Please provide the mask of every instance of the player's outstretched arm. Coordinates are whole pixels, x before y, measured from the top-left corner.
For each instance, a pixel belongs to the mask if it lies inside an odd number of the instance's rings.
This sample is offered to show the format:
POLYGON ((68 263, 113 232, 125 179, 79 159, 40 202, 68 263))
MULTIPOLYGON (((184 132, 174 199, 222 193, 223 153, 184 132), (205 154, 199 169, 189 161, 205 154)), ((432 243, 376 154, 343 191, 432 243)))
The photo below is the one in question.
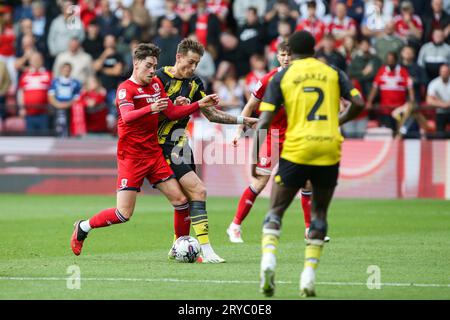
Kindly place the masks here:
POLYGON ((174 105, 170 99, 166 101, 168 101, 168 108, 161 112, 166 115, 169 120, 176 120, 181 119, 195 112, 200 108, 205 108, 217 104, 219 100, 216 94, 205 96, 205 97, 198 101, 188 105, 184 105, 183 108, 178 108, 174 105))
MULTIPOLYGON (((255 110, 256 110, 260 102, 256 97, 252 94, 241 112, 241 116, 246 117, 250 117, 255 110)), ((237 146, 238 141, 242 135, 246 124, 240 124, 236 130, 232 143, 233 146, 237 146)), ((252 118, 250 119, 254 119, 256 118, 252 118)))

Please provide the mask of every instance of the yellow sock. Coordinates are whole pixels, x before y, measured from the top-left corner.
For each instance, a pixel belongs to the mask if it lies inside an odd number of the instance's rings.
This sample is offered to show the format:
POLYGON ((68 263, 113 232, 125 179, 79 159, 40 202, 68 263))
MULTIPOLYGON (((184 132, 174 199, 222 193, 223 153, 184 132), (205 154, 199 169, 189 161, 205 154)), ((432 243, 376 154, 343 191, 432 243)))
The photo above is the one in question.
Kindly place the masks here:
POLYGON ((304 267, 310 266, 314 269, 316 269, 319 263, 323 246, 323 241, 321 240, 309 240, 306 247, 305 252, 305 262, 304 267))
POLYGON ((262 252, 263 254, 268 253, 272 253, 275 255, 277 251, 278 241, 279 243, 279 237, 273 234, 263 234, 262 243, 262 252))
POLYGON ((210 242, 209 239, 209 235, 208 220, 205 214, 205 218, 202 218, 202 219, 192 223, 192 226, 195 232, 200 245, 206 244, 210 242))

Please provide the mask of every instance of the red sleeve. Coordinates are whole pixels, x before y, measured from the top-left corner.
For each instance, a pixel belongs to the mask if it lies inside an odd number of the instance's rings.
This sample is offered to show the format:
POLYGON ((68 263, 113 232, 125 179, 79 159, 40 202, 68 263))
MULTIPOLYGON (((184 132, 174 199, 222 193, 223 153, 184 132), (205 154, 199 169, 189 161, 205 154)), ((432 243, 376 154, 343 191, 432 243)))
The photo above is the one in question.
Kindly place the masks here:
POLYGON ((263 97, 267 87, 268 81, 270 77, 267 75, 266 75, 258 81, 256 86, 254 92, 252 93, 255 98, 259 100, 262 100, 263 97))
POLYGON ((381 74, 384 70, 384 66, 382 66, 378 71, 373 81, 373 86, 378 87, 379 87, 380 83, 381 83, 380 78, 381 78, 381 74))
POLYGON ((117 89, 116 100, 116 104, 118 108, 121 117, 124 122, 127 123, 131 122, 151 112, 150 106, 148 106, 135 110, 133 99, 134 93, 134 88, 126 85, 126 83, 122 83, 117 89))
POLYGON ((199 103, 195 102, 189 105, 181 106, 175 106, 169 98, 169 103, 167 109, 161 112, 170 120, 176 120, 181 119, 193 113, 199 109, 199 103))

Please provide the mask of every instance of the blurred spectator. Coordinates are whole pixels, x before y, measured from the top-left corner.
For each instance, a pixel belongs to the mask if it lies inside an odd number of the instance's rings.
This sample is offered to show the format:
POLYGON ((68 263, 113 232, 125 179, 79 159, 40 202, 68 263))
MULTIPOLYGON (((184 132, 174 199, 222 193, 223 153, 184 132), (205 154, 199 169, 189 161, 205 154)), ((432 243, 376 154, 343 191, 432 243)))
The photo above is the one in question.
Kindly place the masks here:
POLYGON ((386 26, 383 34, 379 37, 374 39, 374 48, 378 57, 385 63, 387 53, 393 51, 398 53, 405 44, 406 43, 395 34, 395 26, 393 21, 389 21, 386 26))
POLYGON ((219 79, 223 79, 226 72, 228 72, 231 66, 237 69, 239 73, 239 77, 245 75, 242 70, 246 68, 241 66, 248 63, 248 61, 243 61, 241 58, 238 45, 239 43, 238 39, 232 34, 228 32, 225 32, 220 34, 220 51, 218 59, 221 62, 218 64, 216 78, 219 79))
POLYGON ((376 55, 371 52, 371 46, 368 38, 362 38, 359 43, 359 49, 357 53, 351 63, 348 67, 348 72, 350 77, 357 80, 361 84, 362 92, 363 96, 368 97, 372 83, 382 63, 380 59, 376 55))
POLYGON ((79 4, 80 6, 80 18, 85 28, 86 29, 91 21, 95 19, 96 19, 97 16, 101 14, 101 9, 99 1, 95 0, 80 0, 79 4))
POLYGON ((117 51, 124 57, 128 53, 130 44, 132 40, 140 39, 140 29, 138 25, 132 21, 132 17, 131 10, 125 7, 122 11, 122 17, 120 21, 120 30, 119 35, 117 39, 117 51))
POLYGON ((52 77, 51 73, 45 69, 42 54, 34 51, 30 58, 30 67, 21 75, 18 86, 18 94, 17 99, 19 110, 19 114, 21 117, 25 117, 26 129, 27 134, 32 135, 47 135, 49 131, 48 97, 47 93, 50 88, 52 77))
MULTIPOLYGON (((107 101, 109 109, 109 112, 114 118, 116 114, 115 99, 116 89, 121 80, 124 65, 122 56, 116 51, 116 38, 112 35, 107 35, 104 39, 104 52, 94 61, 93 65, 99 79, 107 91, 107 101)), ((112 119, 110 125, 113 126, 112 119)))
POLYGON ((175 9, 175 13, 181 18, 182 22, 182 29, 180 35, 185 38, 188 34, 189 30, 189 22, 191 18, 192 15, 196 12, 196 8, 194 4, 192 4, 190 0, 178 0, 175 9))
POLYGON ((81 91, 80 98, 72 105, 71 112, 71 129, 70 131, 72 136, 82 136, 86 134, 108 133, 106 118, 108 114, 108 109, 106 103, 106 90, 102 87, 97 78, 92 76, 87 79, 85 88, 81 91))
POLYGON ((178 33, 178 29, 174 27, 172 20, 165 18, 160 19, 160 25, 157 36, 154 38, 153 43, 159 47, 163 53, 159 58, 157 68, 160 68, 164 66, 172 66, 175 62, 175 57, 177 53, 177 47, 179 43, 182 39, 178 33))
MULTIPOLYGON (((239 39, 239 50, 243 60, 248 61, 250 60, 250 57, 256 54, 264 54, 264 50, 265 32, 264 26, 259 22, 257 14, 256 8, 250 6, 247 10, 247 16, 246 23, 242 26, 238 28, 237 35, 239 39)), ((248 62, 245 66, 246 67, 243 73, 249 72, 248 62)))
POLYGON ((402 2, 400 6, 400 14, 394 17, 395 28, 397 35, 403 40, 409 44, 413 45, 417 48, 421 47, 420 46, 420 42, 423 34, 423 27, 422 22, 419 16, 414 14, 414 9, 411 2, 407 0, 402 2))
POLYGON ((47 36, 49 31, 50 25, 50 21, 46 17, 45 4, 40 1, 33 1, 32 6, 32 32, 35 37, 36 41, 36 46, 40 52, 47 54, 48 49, 47 48, 47 36))
POLYGON ((424 34, 423 40, 426 42, 432 41, 432 34, 435 29, 444 29, 445 38, 449 40, 450 32, 450 15, 444 11, 443 6, 443 0, 431 0, 432 14, 430 15, 423 16, 424 34))
POLYGON ((444 33, 442 29, 434 29, 432 37, 432 42, 429 42, 422 46, 419 53, 418 60, 418 65, 425 69, 427 76, 429 80, 436 78, 439 74, 439 68, 441 64, 450 63, 450 45, 444 42, 444 33))
POLYGON ((371 4, 366 5, 366 12, 363 20, 361 26, 361 33, 365 36, 371 38, 377 37, 382 35, 384 31, 386 24, 390 21, 392 17, 386 14, 383 9, 384 7, 384 0, 376 0, 371 4))
POLYGON ((438 136, 443 137, 450 138, 450 130, 446 129, 446 128, 450 123, 450 69, 448 64, 442 64, 439 70, 439 76, 431 81, 428 87, 426 100, 427 104, 431 106, 436 108, 436 129, 438 136))
POLYGON ((406 68, 398 64, 398 57, 396 52, 391 52, 387 54, 386 64, 381 67, 375 77, 372 88, 367 100, 367 107, 369 110, 373 108, 373 103, 378 90, 379 90, 380 102, 378 110, 378 120, 380 125, 392 129, 394 134, 397 132, 397 121, 391 116, 394 109, 405 106, 409 97, 410 102, 408 109, 411 109, 413 104, 415 103, 415 96, 412 81, 406 68))
POLYGON ((339 52, 344 56, 347 66, 350 65, 350 64, 357 53, 357 50, 356 41, 354 37, 348 37, 344 39, 344 41, 343 45, 339 48, 338 47, 338 52, 339 52))
POLYGON ((216 15, 218 18, 220 22, 221 26, 221 30, 223 31, 227 29, 226 25, 229 12, 229 7, 230 5, 229 0, 208 0, 207 3, 207 7, 208 11, 216 15))
POLYGON ((104 37, 109 34, 113 35, 117 38, 121 31, 120 23, 114 12, 111 11, 109 0, 100 0, 101 14, 96 18, 98 22, 100 29, 100 33, 102 37, 104 37))
POLYGON ((71 73, 70 72, 71 77, 84 84, 89 76, 93 74, 92 65, 93 60, 91 56, 82 49, 81 44, 78 38, 74 38, 70 40, 68 50, 59 54, 57 56, 53 66, 53 76, 56 78, 62 76, 59 71, 63 70, 66 71, 62 66, 68 64, 70 65, 71 73))
POLYGON ((406 46, 401 49, 401 65, 407 68, 409 74, 413 82, 413 86, 416 100, 418 102, 424 101, 422 95, 421 96, 422 88, 425 88, 427 82, 425 72, 416 62, 416 56, 414 47, 410 46, 406 46))
MULTIPOLYGON (((22 46, 23 40, 22 42, 23 37, 27 36, 31 36, 33 39, 33 46, 36 46, 36 40, 33 34, 33 24, 32 20, 27 18, 28 19, 24 19, 19 22, 19 30, 16 37, 15 42, 15 51, 16 57, 22 56, 23 55, 22 46)), ((45 52, 41 50, 41 53, 45 54, 45 52)))
MULTIPOLYGON (((318 19, 323 20, 325 17, 327 13, 327 6, 326 1, 322 0, 312 0, 315 1, 316 2, 316 6, 317 10, 316 11, 316 15, 318 19)), ((307 17, 308 15, 307 3, 311 1, 311 0, 294 0, 295 2, 298 6, 300 14, 300 17, 303 19, 307 17)))
POLYGON ((339 48, 342 44, 345 37, 352 37, 356 36, 357 31, 356 29, 356 25, 355 21, 351 18, 347 16, 347 11, 345 3, 337 3, 335 9, 335 15, 331 19, 327 26, 327 33, 332 34, 336 41, 335 46, 339 48))
POLYGON ((211 88, 214 77, 216 70, 215 64, 213 59, 210 53, 206 50, 205 51, 196 69, 195 74, 199 76, 203 82, 206 92, 211 92, 211 88))
POLYGON ((132 20, 140 27, 141 31, 141 40, 144 42, 149 42, 152 36, 151 29, 152 23, 152 19, 149 12, 145 6, 146 2, 145 0, 134 0, 130 8, 132 16, 132 20))
POLYGON ((33 53, 38 51, 35 45, 35 40, 33 36, 29 34, 22 37, 21 45, 20 50, 17 51, 22 53, 21 54, 21 55, 16 57, 15 66, 16 69, 19 75, 29 67, 29 61, 33 53))
POLYGON ((337 51, 334 38, 331 34, 327 34, 323 40, 323 45, 321 49, 316 52, 316 58, 326 63, 337 67, 345 72, 347 67, 345 59, 340 52, 337 51))
POLYGON ((131 76, 133 68, 133 57, 134 51, 140 42, 137 40, 132 40, 130 44, 129 49, 127 53, 123 58, 123 65, 124 63, 122 75, 126 77, 127 78, 131 76))
POLYGON ((4 120, 5 119, 7 115, 6 110, 6 97, 11 81, 9 73, 6 66, 5 62, 1 61, 0 62, 0 121, 4 120))
POLYGON ((225 75, 222 81, 216 81, 214 90, 218 95, 220 100, 219 105, 224 111, 228 113, 236 116, 240 115, 241 110, 244 104, 244 91, 237 80, 236 75, 232 66, 225 75))
POLYGON ((17 84, 17 74, 14 66, 16 58, 15 57, 15 44, 14 46, 16 36, 13 29, 11 8, 8 6, 4 6, 0 8, 0 61, 5 62, 11 79, 12 85, 14 88, 17 84))
POLYGON ((94 19, 89 22, 86 32, 86 37, 83 42, 82 46, 85 52, 89 54, 93 59, 97 59, 100 56, 104 49, 103 44, 103 38, 100 34, 100 29, 96 19, 94 19))
MULTIPOLYGON (((291 2, 291 6, 289 0, 278 0, 276 1, 269 2, 265 16, 266 28, 266 33, 269 41, 272 41, 277 38, 280 34, 278 28, 280 22, 288 23, 290 27, 290 32, 295 31, 297 18, 293 12, 296 11, 298 17, 298 11, 295 10, 295 3, 291 2)), ((276 55, 276 45, 274 51, 276 55)))
POLYGON ((54 58, 60 53, 66 51, 68 48, 70 40, 74 38, 78 38, 81 42, 85 39, 84 28, 80 20, 75 14, 74 16, 72 1, 62 1, 62 13, 56 18, 52 22, 50 28, 49 34, 47 39, 47 43, 50 55, 54 58))
POLYGON ((31 19, 32 17, 32 0, 21 0, 21 5, 18 6, 14 8, 14 11, 13 22, 16 23, 23 19, 31 19))
POLYGON ((244 92, 247 102, 250 98, 250 95, 254 92, 257 85, 260 80, 267 72, 266 65, 266 61, 264 56, 258 54, 254 54, 250 59, 250 66, 251 70, 245 77, 245 88, 244 92))
POLYGON ((248 11, 247 10, 251 7, 255 8, 258 15, 258 19, 260 22, 264 20, 264 16, 266 11, 267 1, 265 0, 234 0, 233 7, 233 15, 238 25, 238 26, 242 26, 246 23, 248 11))
POLYGON ((220 27, 220 22, 216 15, 210 13, 207 9, 207 5, 206 0, 197 0, 197 9, 196 13, 192 15, 189 24, 189 33, 195 33, 196 36, 199 42, 210 52, 214 59, 217 58, 220 44, 218 39, 222 37, 220 27))
POLYGON ((345 4, 347 8, 347 15, 353 19, 354 19, 358 26, 360 25, 363 19, 364 15, 365 4, 364 0, 339 0, 339 2, 341 2, 345 4))
POLYGON ((307 1, 307 11, 308 13, 306 18, 300 20, 296 27, 296 31, 305 30, 309 32, 314 36, 316 43, 316 50, 322 47, 321 42, 326 30, 326 26, 321 20, 317 18, 317 6, 316 1, 307 1))
POLYGON ((177 29, 177 32, 180 36, 183 35, 184 30, 183 29, 183 21, 179 15, 177 13, 176 9, 177 5, 177 1, 175 0, 165 0, 165 14, 157 19, 157 30, 159 30, 161 26, 161 23, 163 19, 167 19, 171 21, 173 26, 173 27, 177 29))
POLYGON ((57 137, 69 137, 70 121, 70 115, 72 104, 79 98, 81 87, 81 83, 71 76, 72 66, 70 63, 66 62, 62 64, 61 63, 59 71, 60 76, 53 79, 50 90, 48 92, 48 99, 50 104, 54 109, 54 123, 55 133, 57 137))
POLYGON ((271 41, 270 45, 268 47, 266 55, 269 63, 269 70, 273 69, 275 67, 279 66, 279 63, 276 57, 278 50, 278 45, 283 42, 287 42, 292 33, 293 29, 292 30, 291 25, 288 21, 282 20, 278 23, 277 31, 278 29, 278 37, 271 41))

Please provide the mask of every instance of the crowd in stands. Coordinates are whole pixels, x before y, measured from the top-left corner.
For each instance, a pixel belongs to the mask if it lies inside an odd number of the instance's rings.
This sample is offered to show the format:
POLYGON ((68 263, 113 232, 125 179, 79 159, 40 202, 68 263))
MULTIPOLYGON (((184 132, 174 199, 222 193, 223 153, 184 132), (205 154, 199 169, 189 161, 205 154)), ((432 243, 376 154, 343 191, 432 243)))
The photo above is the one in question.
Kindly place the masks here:
POLYGON ((258 81, 266 72, 277 66, 276 54, 277 45, 297 30, 308 30, 316 38, 316 57, 345 71, 367 101, 367 108, 358 118, 342 128, 346 137, 362 138, 370 128, 385 127, 405 137, 433 136, 450 137, 450 0, 205 0, 28 0, 0 1, 0 134, 54 135, 59 137, 82 136, 89 134, 115 134, 117 113, 114 103, 117 85, 132 74, 132 51, 139 42, 153 42, 162 49, 159 66, 172 65, 175 59, 177 44, 185 37, 192 37, 202 43, 206 49, 196 73, 203 81, 207 90, 217 92, 221 100, 220 109, 238 115, 258 81))

